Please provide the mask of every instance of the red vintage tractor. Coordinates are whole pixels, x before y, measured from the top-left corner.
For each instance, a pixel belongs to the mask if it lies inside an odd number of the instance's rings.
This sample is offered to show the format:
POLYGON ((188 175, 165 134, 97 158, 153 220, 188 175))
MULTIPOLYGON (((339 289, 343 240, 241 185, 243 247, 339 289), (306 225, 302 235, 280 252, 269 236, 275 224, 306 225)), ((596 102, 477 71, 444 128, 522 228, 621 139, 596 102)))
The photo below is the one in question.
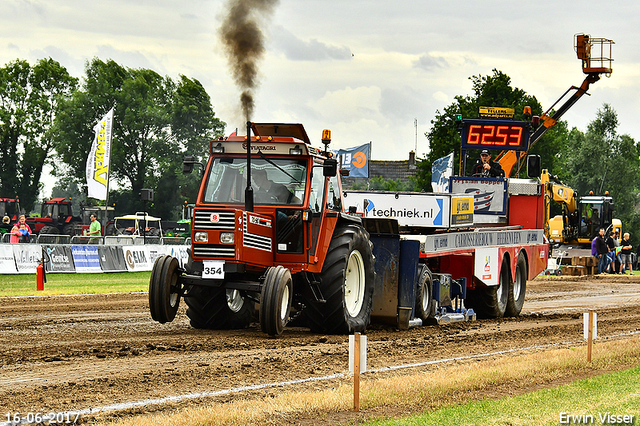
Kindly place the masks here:
MULTIPOLYGON (((260 303, 259 320, 262 330, 270 335, 280 335, 292 314, 301 313, 303 321, 314 331, 325 333, 348 333, 365 330, 370 322, 374 284, 372 244, 360 218, 343 212, 340 181, 337 171, 337 162, 327 150, 331 132, 323 132, 324 151, 312 147, 302 124, 270 124, 248 123, 246 137, 233 135, 224 140, 211 142, 209 160, 206 166, 193 214, 191 233, 192 245, 188 262, 182 268, 175 257, 163 256, 156 260, 151 274, 149 298, 152 317, 160 323, 171 322, 176 315, 180 298, 184 298, 188 306, 187 314, 193 327, 208 329, 230 329, 247 327, 252 320, 256 303, 260 303)), ((186 157, 183 171, 189 172, 196 162, 186 157)))

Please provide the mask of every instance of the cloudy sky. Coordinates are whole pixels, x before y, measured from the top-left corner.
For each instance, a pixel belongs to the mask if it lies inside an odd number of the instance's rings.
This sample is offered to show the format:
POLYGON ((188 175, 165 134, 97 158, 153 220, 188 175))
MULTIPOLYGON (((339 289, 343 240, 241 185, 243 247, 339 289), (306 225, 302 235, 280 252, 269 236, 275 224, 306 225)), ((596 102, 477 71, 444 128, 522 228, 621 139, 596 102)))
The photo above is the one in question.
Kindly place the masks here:
MULTIPOLYGON (((639 76, 640 72, 639 1, 601 1, 540 0, 536 2, 443 0, 279 0, 271 15, 263 18, 262 28, 266 37, 266 53, 260 64, 260 85, 256 93, 255 122, 302 122, 315 145, 319 145, 322 128, 332 128, 334 148, 344 148, 372 142, 372 159, 405 159, 416 146, 419 157, 429 149, 425 135, 437 110, 449 105, 455 96, 471 94, 471 75, 489 75, 494 67, 511 76, 513 85, 537 97, 545 110, 571 85, 579 86, 583 80, 580 63, 573 50, 573 34, 582 33, 613 39, 614 72, 611 78, 602 78, 564 117, 571 126, 584 130, 603 103, 609 103, 619 114, 619 131, 640 140, 639 76)), ((239 111, 239 90, 235 87, 218 34, 228 1, 224 0, 139 0, 135 2, 122 0, 0 0, 0 65, 19 58, 32 62, 50 56, 66 67, 73 76, 82 77, 85 62, 93 57, 112 59, 126 67, 151 69, 175 79, 181 74, 200 80, 209 93, 217 116, 228 124, 227 134, 245 122, 239 111)))

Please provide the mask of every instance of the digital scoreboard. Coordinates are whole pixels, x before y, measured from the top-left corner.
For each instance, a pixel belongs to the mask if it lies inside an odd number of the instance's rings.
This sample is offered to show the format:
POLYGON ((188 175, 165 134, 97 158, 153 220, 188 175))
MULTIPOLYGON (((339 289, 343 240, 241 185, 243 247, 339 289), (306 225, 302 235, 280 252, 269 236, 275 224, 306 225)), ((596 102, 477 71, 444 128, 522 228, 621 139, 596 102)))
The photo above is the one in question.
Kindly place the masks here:
POLYGON ((462 149, 493 149, 523 151, 528 150, 530 127, 530 123, 523 121, 501 120, 473 119, 463 120, 462 139, 462 149))

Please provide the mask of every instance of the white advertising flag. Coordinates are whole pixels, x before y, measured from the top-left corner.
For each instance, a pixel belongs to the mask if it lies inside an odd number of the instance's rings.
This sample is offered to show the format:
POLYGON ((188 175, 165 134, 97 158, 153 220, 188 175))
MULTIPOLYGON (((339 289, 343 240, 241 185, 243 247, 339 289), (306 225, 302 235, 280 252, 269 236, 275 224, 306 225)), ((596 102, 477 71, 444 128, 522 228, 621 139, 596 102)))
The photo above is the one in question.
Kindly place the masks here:
POLYGON ((449 179, 453 173, 453 167, 454 153, 450 153, 450 154, 434 161, 432 165, 432 190, 435 192, 440 192, 444 193, 449 192, 450 185, 449 184, 449 179))
POLYGON ((95 135, 91 150, 88 157, 86 165, 86 174, 88 189, 88 196, 101 200, 107 200, 111 147, 113 120, 114 109, 112 108, 96 125, 94 128, 95 135))

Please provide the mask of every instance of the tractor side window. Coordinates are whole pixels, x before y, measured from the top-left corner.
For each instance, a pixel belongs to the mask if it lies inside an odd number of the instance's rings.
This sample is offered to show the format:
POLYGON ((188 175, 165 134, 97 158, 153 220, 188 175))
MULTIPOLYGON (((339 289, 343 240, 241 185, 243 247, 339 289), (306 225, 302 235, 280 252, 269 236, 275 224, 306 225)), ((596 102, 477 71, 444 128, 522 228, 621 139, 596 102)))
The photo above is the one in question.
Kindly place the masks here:
POLYGON ((309 208, 315 213, 320 213, 322 210, 324 194, 324 186, 325 178, 322 172, 322 164, 316 164, 312 170, 312 181, 310 191, 309 208))
POLYGON ((337 176, 334 176, 329 179, 328 183, 327 202, 327 208, 331 210, 338 211, 342 211, 342 206, 340 194, 340 190, 337 176))
POLYGON ((43 204, 42 211, 42 217, 47 217, 52 218, 54 214, 53 209, 54 205, 50 204, 43 204))

